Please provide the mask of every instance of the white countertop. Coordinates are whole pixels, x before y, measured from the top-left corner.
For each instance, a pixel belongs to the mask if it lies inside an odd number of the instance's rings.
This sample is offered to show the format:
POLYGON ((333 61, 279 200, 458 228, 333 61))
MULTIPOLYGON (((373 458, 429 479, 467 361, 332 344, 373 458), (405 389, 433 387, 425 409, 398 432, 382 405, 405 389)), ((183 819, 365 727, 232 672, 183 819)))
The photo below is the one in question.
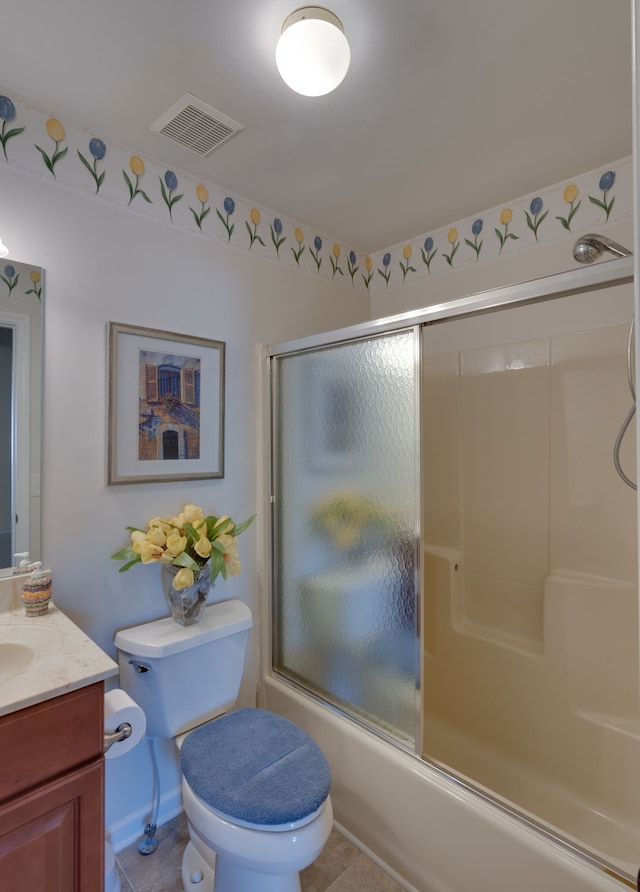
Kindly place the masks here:
POLYGON ((26 616, 20 596, 24 576, 0 580, 0 716, 103 680, 118 673, 118 665, 51 602, 46 613, 35 617, 26 616), (28 652, 27 647, 34 654, 27 666, 28 652), (2 645, 12 645, 3 656, 2 645))

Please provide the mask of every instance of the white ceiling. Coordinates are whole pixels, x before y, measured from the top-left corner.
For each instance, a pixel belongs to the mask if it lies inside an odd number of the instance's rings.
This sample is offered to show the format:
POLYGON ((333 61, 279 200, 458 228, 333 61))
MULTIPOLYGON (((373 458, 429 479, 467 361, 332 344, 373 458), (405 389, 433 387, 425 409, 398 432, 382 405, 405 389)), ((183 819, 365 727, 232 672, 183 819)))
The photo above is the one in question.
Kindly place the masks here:
POLYGON ((15 92, 40 103, 56 115, 211 182, 370 253, 630 155, 631 151, 631 1, 619 0, 327 0, 328 5, 342 20, 352 49, 352 65, 343 84, 329 96, 308 99, 294 93, 279 79, 273 53, 283 19, 299 4, 283 0, 4 0, 1 13, 0 92, 15 92), (187 91, 247 128, 204 159, 149 130, 149 126, 187 91))

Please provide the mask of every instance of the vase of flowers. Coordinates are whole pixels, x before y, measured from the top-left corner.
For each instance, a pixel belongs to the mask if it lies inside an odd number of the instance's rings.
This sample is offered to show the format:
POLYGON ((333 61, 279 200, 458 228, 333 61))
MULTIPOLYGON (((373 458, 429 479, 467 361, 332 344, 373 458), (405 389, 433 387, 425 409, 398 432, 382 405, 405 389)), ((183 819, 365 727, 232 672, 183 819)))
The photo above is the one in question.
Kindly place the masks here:
POLYGON ((162 567, 162 579, 172 616, 179 624, 188 625, 200 621, 209 592, 218 576, 239 575, 241 568, 237 546, 237 538, 251 523, 256 515, 237 525, 229 516, 205 515, 200 507, 188 503, 180 513, 169 518, 154 517, 144 530, 129 526, 131 544, 112 555, 113 559, 126 561, 119 572, 126 571, 137 563, 149 564, 160 563, 162 567))
POLYGON ((197 573, 194 572, 194 580, 192 584, 179 589, 175 587, 174 582, 181 569, 171 564, 161 564, 161 577, 170 612, 174 620, 182 625, 190 625, 196 623, 201 619, 212 584, 210 580, 210 569, 208 563, 203 565, 197 573))

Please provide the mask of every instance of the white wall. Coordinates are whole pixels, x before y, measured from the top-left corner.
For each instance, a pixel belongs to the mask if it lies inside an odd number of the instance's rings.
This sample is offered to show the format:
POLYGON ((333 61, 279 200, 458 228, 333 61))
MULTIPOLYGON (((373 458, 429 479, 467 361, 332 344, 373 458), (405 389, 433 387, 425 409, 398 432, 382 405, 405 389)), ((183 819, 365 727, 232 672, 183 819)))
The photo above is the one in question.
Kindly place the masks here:
MULTIPOLYGON (((265 509, 257 500, 260 438, 258 432, 259 346, 345 326, 369 318, 369 296, 324 280, 140 217, 76 193, 45 179, 36 179, 0 165, 0 233, 15 259, 45 267, 45 315, 43 509, 42 555, 54 573, 54 597, 58 605, 104 649, 115 656, 112 642, 115 629, 160 616, 166 611, 157 567, 137 567, 122 575, 109 555, 126 543, 126 525, 143 524, 155 514, 172 513, 188 501, 241 518, 265 509), (105 486, 107 361, 106 337, 108 320, 213 337, 227 342, 226 433, 226 475, 223 481, 105 486)), ((570 235, 558 243, 371 296, 374 317, 573 267, 570 235)), ((110 761, 107 780, 107 824, 113 828, 116 847, 138 835, 147 818, 153 790, 150 760, 144 745, 121 759, 110 761)), ((260 578, 257 543, 263 541, 264 515, 239 541, 244 574, 219 585, 227 598, 237 596, 249 603, 259 623, 259 591, 266 589, 267 578, 260 578)), ((172 748, 161 746, 161 789, 168 797, 160 814, 163 821, 176 806, 177 776, 172 748)), ((258 676, 258 626, 250 641, 250 656, 241 698, 252 703, 258 676)), ((608 225, 606 234, 631 246, 631 224, 608 225)))
MULTIPOLYGON (((123 575, 109 556, 127 542, 126 525, 144 525, 153 515, 173 514, 187 501, 242 520, 257 510, 260 520, 239 540, 243 574, 218 584, 217 593, 247 601, 256 617, 242 699, 252 704, 258 676, 259 588, 267 583, 258 577, 257 546, 266 509, 257 503, 259 346, 360 321, 369 317, 369 296, 175 230, 0 166, 0 232, 14 259, 43 265, 45 272, 44 450, 42 504, 42 557, 54 573, 54 600, 89 636, 114 657, 114 630, 167 614, 158 567, 137 566, 123 575), (106 487, 107 325, 108 320, 225 340, 226 344, 226 467, 224 480, 106 487)), ((107 825, 113 828, 116 848, 141 832, 153 793, 149 754, 145 744, 107 765, 107 825)), ((170 745, 160 747, 161 791, 170 795, 160 814, 163 821, 175 806, 177 776, 173 751, 170 745)))

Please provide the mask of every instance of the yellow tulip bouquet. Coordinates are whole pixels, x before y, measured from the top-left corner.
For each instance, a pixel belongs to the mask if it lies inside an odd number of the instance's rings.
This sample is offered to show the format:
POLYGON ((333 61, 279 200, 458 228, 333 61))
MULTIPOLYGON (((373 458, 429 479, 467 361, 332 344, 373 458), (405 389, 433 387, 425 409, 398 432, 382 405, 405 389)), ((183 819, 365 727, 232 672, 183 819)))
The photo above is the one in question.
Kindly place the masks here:
POLYGON ((129 527, 131 544, 112 555, 112 559, 125 561, 119 572, 123 572, 138 563, 148 564, 153 563, 169 564, 180 568, 173 581, 173 588, 180 590, 193 585, 195 576, 206 563, 210 561, 210 580, 212 584, 220 574, 225 580, 228 575, 238 575, 241 571, 241 565, 238 555, 237 538, 253 521, 255 515, 238 525, 228 516, 204 515, 201 508, 188 503, 179 514, 169 518, 156 517, 150 520, 146 530, 129 527))

